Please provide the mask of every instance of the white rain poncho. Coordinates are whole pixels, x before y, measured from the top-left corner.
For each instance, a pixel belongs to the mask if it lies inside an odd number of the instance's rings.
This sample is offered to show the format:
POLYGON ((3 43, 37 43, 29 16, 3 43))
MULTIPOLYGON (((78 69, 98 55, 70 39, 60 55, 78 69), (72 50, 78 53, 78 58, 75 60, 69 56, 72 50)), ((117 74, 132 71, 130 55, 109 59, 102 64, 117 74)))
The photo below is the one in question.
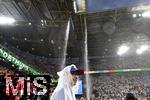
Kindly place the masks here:
POLYGON ((72 65, 66 67, 61 71, 57 73, 59 76, 58 84, 51 97, 50 100, 76 100, 75 95, 73 91, 73 85, 74 87, 72 78, 71 73, 71 69, 73 66, 76 70, 77 69, 75 65, 72 64, 72 65))

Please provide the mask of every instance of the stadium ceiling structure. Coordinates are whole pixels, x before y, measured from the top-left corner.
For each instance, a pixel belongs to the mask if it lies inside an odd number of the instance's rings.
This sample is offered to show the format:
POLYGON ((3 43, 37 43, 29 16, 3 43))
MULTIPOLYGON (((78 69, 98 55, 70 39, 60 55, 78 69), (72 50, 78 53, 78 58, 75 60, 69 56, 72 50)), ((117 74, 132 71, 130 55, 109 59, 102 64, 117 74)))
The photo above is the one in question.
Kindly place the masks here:
MULTIPOLYGON (((85 28, 84 30, 84 16, 86 16, 88 36, 88 41, 89 59, 111 57, 116 57, 116 48, 122 44, 129 42, 138 42, 139 38, 143 42, 147 42, 150 35, 149 32, 150 21, 141 16, 144 10, 136 8, 136 6, 132 7, 116 8, 108 10, 103 10, 95 12, 89 13, 75 13, 74 9, 73 0, 0 0, 0 12, 1 16, 8 16, 14 18, 16 21, 14 25, 6 26, 0 26, 0 40, 1 44, 7 45, 7 44, 38 56, 51 57, 59 57, 59 53, 62 47, 62 43, 61 36, 58 31, 64 28, 69 18, 72 18, 71 25, 71 30, 69 36, 68 49, 68 53, 67 57, 79 57, 84 54, 82 49, 83 47, 85 28)), ((147 7, 150 5, 146 5, 147 7)))

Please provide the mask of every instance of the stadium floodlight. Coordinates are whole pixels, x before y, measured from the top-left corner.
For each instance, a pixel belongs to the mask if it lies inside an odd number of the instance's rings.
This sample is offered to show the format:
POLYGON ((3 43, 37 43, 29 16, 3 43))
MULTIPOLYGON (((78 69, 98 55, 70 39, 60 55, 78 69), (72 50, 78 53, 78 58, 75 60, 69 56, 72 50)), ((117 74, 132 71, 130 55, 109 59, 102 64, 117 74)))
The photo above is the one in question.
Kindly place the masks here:
POLYGON ((0 24, 3 25, 7 24, 10 25, 14 23, 15 21, 15 19, 14 18, 6 17, 0 17, 0 24))
POLYGON ((142 54, 144 52, 142 50, 138 49, 136 51, 137 54, 142 54))
POLYGON ((135 14, 133 14, 132 17, 135 18, 138 16, 135 14))
POLYGON ((147 45, 143 45, 138 49, 136 51, 137 54, 141 54, 147 50, 148 50, 148 46, 147 45))
POLYGON ((150 11, 146 11, 148 12, 144 12, 142 15, 142 17, 150 17, 150 11))
POLYGON ((122 55, 126 53, 129 49, 129 47, 125 45, 121 45, 123 46, 120 46, 118 51, 117 54, 121 56, 122 55))

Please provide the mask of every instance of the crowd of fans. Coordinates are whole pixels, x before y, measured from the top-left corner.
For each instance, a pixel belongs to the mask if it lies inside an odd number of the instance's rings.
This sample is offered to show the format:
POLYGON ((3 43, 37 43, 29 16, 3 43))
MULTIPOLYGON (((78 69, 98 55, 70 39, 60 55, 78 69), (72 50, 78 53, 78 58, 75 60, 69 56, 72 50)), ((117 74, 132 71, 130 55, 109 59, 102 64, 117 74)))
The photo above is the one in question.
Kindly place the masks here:
MULTIPOLYGON (((148 72, 131 72, 127 73, 120 73, 104 74, 98 75, 100 74, 91 75, 90 77, 92 85, 91 90, 91 96, 92 98, 96 96, 97 99, 90 99, 93 100, 125 100, 124 98, 126 97, 127 93, 133 93, 138 99, 139 100, 149 100, 150 98, 150 73, 148 72)), ((49 100, 50 97, 52 93, 55 88, 56 87, 50 87, 46 90, 48 90, 46 94, 42 96, 43 95, 36 95, 42 93, 40 91, 36 93, 32 91, 31 95, 30 96, 31 100, 35 100, 33 99, 40 100, 49 100)), ((10 74, 14 74, 13 71, 11 71, 4 67, 0 67, 1 72, 5 72, 10 74)), ((84 93, 81 97, 77 97, 77 100, 86 100, 86 93, 84 92, 84 93)), ((18 96, 11 96, 11 98, 15 98, 14 100, 18 100, 17 99, 20 100, 20 97, 18 96)), ((22 96, 21 99, 23 99, 28 98, 22 96)), ((86 87, 84 87, 84 91, 85 90, 86 87)), ((5 74, 3 73, 2 73, 0 74, 5 74)), ((10 99, 12 100, 14 99, 10 99)), ((28 97, 29 99, 29 96, 28 97)))
POLYGON ((150 73, 148 72, 134 72, 130 73, 118 73, 107 75, 93 76, 91 78, 92 83, 93 81, 93 85, 92 89, 97 91, 96 94, 97 92, 101 100, 124 100, 126 94, 131 92, 132 93, 140 100, 148 100, 150 97, 150 73))
MULTIPOLYGON (((98 99, 96 100, 124 100, 124 97, 125 99, 127 93, 133 93, 138 99, 139 100, 150 100, 150 72, 131 72, 127 73, 121 73, 103 74, 98 74, 90 76, 91 81, 92 85, 91 90, 91 97, 95 97, 95 95, 98 99)), ((133 58, 128 59, 128 58, 119 59, 115 59, 116 61, 116 63, 113 59, 113 61, 106 62, 99 66, 103 66, 106 68, 101 68, 97 67, 93 70, 100 69, 107 69, 112 68, 110 69, 119 68, 131 68, 132 65, 132 68, 140 68, 145 67, 150 64, 148 56, 145 56, 145 58, 141 58, 144 59, 144 64, 143 61, 140 57, 135 59, 136 58, 131 59, 133 58), (138 66, 135 66, 136 65, 138 66)), ((56 74, 58 67, 50 65, 44 65, 46 66, 39 65, 43 67, 40 68, 46 71, 50 69, 47 68, 51 68, 50 72, 47 73, 50 73, 52 78, 58 78, 56 74)), ((33 92, 30 98, 35 99, 35 98, 37 99, 41 98, 46 100, 49 99, 55 87, 49 87, 48 90, 47 94, 46 94, 43 96, 38 95, 40 96, 34 94, 33 92)), ((7 73, 14 74, 14 72, 7 69, 9 68, 5 67, 2 67, 1 65, 0 70, 0 75, 6 74, 7 73)), ((85 94, 81 97, 77 98, 77 100, 86 100, 85 97, 86 92, 83 93, 85 94)), ((28 56, 34 59, 35 57, 28 56)), ((86 87, 84 87, 84 92, 86 89, 86 87)), ((21 53, 23 52, 19 51, 17 52, 21 52, 21 53)), ((26 55, 28 54, 24 54, 22 55, 26 55)), ((21 98, 25 98, 27 97, 23 97, 21 98)), ((25 58, 27 59, 26 56, 25 58)), ((15 51, 17 51, 16 49, 15 51)), ((38 60, 37 61, 38 63, 38 60)))

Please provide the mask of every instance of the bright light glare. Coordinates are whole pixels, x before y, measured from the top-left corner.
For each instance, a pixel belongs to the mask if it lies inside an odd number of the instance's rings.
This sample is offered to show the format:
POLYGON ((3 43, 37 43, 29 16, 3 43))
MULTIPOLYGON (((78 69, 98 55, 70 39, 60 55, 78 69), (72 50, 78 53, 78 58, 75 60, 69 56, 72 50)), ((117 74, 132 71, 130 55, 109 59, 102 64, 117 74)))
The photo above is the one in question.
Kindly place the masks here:
POLYGON ((137 55, 138 54, 142 54, 143 51, 142 51, 138 49, 139 50, 136 50, 137 55))
POLYGON ((134 18, 138 16, 135 14, 132 15, 133 19, 134 18))
POLYGON ((137 54, 141 54, 147 50, 148 48, 148 46, 147 45, 143 45, 138 49, 136 51, 137 54))
POLYGON ((150 17, 150 11, 146 11, 148 12, 145 12, 141 15, 144 17, 150 17))
POLYGON ((121 56, 122 55, 126 53, 129 49, 129 47, 124 45, 122 46, 120 46, 118 51, 117 54, 121 56))
POLYGON ((139 14, 139 16, 142 16, 142 14, 139 14))
POLYGON ((30 21, 28 24, 31 25, 30 21))
POLYGON ((5 24, 13 24, 15 21, 15 19, 8 17, 0 17, 0 24, 4 25, 5 24))

